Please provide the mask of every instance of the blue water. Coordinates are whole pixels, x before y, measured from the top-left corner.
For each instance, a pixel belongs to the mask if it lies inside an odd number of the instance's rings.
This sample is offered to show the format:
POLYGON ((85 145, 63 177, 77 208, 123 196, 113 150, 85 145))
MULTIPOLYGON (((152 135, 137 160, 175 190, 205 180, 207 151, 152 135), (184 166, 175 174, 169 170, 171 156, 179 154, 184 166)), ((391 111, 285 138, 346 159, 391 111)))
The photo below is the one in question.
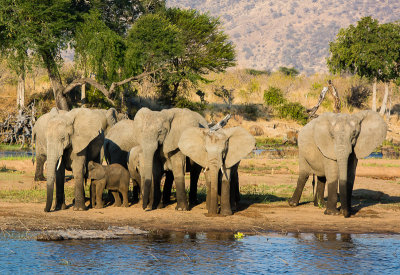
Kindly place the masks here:
POLYGON ((232 234, 197 234, 169 233, 158 235, 137 236, 119 240, 64 241, 56 242, 39 242, 22 233, 8 235, 3 232, 0 238, 0 274, 28 273, 81 273, 120 274, 133 273, 194 274, 231 274, 290 273, 311 274, 327 272, 333 274, 354 273, 359 274, 374 273, 395 274, 400 272, 400 236, 396 235, 299 234, 290 234, 286 236, 277 234, 246 236, 242 239, 235 240, 232 234))

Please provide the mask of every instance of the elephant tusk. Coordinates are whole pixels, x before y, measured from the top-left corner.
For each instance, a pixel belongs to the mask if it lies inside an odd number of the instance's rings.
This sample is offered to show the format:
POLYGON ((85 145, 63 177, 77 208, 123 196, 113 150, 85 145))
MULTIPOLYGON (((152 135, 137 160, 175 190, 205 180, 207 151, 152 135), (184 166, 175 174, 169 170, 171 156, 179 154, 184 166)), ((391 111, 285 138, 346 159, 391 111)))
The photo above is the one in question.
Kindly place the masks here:
POLYGON ((58 161, 57 167, 56 170, 59 170, 60 164, 61 166, 61 161, 62 157, 60 157, 58 161))
POLYGON ((203 172, 205 172, 209 170, 209 167, 207 165, 203 170, 203 172))

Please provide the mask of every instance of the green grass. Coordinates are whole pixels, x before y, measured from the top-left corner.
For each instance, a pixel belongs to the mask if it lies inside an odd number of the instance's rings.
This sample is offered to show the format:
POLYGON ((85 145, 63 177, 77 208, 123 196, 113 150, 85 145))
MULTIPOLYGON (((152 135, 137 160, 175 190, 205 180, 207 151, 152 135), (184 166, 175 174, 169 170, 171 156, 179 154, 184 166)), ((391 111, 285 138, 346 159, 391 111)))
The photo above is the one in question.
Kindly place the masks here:
POLYGON ((32 159, 32 156, 6 156, 4 157, 0 157, 0 160, 8 160, 6 161, 13 160, 27 160, 32 159))
POLYGON ((400 167, 400 165, 399 164, 385 163, 362 163, 361 166, 372 167, 400 167))
MULTIPOLYGON (((31 188, 33 189, 19 190, 13 190, 15 189, 7 190, 0 190, 0 200, 5 201, 13 202, 36 203, 41 203, 46 201, 46 189, 41 189, 31 188)), ((74 197, 74 187, 65 187, 65 197, 67 201, 71 201, 74 197)))
POLYGON ((284 142, 283 139, 279 138, 275 138, 263 137, 265 138, 256 137, 256 144, 257 148, 266 148, 284 146, 283 143, 284 142))
POLYGON ((26 145, 22 149, 20 144, 14 144, 0 143, 0 151, 24 151, 28 149, 29 147, 30 146, 26 145))

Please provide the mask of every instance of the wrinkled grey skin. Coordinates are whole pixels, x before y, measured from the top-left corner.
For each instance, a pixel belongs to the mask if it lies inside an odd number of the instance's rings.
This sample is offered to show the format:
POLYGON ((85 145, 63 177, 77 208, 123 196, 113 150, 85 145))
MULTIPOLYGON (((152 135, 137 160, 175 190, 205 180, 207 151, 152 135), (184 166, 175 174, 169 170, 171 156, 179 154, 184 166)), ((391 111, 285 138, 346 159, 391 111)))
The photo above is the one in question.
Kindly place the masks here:
POLYGON ((107 117, 101 112, 84 108, 76 108, 64 114, 61 114, 50 119, 47 124, 47 128, 45 132, 47 143, 47 197, 45 211, 49 212, 52 205, 54 185, 56 183, 56 210, 65 209, 64 185, 65 175, 65 169, 73 172, 75 184, 75 199, 74 210, 86 210, 84 191, 84 178, 86 174, 86 169, 88 161, 93 160, 99 163, 100 150, 104 142, 104 131, 107 127, 107 117), (57 170, 58 161, 59 165, 57 170))
POLYGON ((103 208, 104 204, 102 196, 104 189, 111 190, 114 197, 115 203, 112 205, 118 207, 120 206, 129 207, 128 196, 129 185, 130 181, 130 177, 129 173, 122 165, 118 164, 113 164, 106 166, 100 164, 89 160, 88 167, 88 178, 91 179, 91 205, 97 209, 103 208), (120 192, 123 198, 123 200, 121 204, 120 192))
POLYGON ((45 131, 46 133, 47 124, 50 119, 58 115, 68 113, 65 111, 59 110, 55 107, 50 110, 50 112, 43 115, 39 117, 34 126, 32 130, 32 141, 35 145, 36 165, 35 175, 34 180, 37 181, 45 181, 46 179, 43 173, 43 166, 46 161, 47 157, 47 141, 45 131))
POLYGON ((208 128, 207 122, 202 116, 195 112, 185 109, 173 108, 160 111, 152 111, 146 108, 142 108, 138 112, 133 120, 124 120, 116 124, 107 135, 104 144, 104 153, 107 163, 118 163, 127 167, 127 159, 129 150, 137 145, 141 146, 143 153, 143 172, 141 173, 142 183, 142 189, 141 187, 143 208, 154 208, 157 206, 149 204, 151 198, 152 186, 158 186, 153 183, 154 164, 156 151, 168 164, 168 169, 173 172, 175 182, 177 190, 177 210, 188 210, 188 204, 185 191, 185 183, 184 179, 185 171, 185 163, 186 157, 179 151, 178 142, 181 134, 187 127, 199 127, 208 128))
POLYGON ((225 215, 232 215, 232 205, 238 199, 234 197, 238 190, 237 168, 241 159, 251 152, 255 145, 255 138, 242 127, 233 127, 226 129, 221 129, 217 131, 211 132, 207 129, 189 128, 183 132, 178 144, 181 151, 187 156, 206 170, 207 194, 207 205, 208 213, 213 215, 218 213, 218 189, 219 175, 220 171, 222 172, 221 197, 221 209, 220 214, 225 215))
MULTIPOLYGON (((46 179, 43 174, 43 167, 45 162, 47 158, 47 147, 46 130, 48 121, 52 118, 58 115, 67 113, 67 111, 59 110, 55 107, 49 112, 39 117, 35 124, 33 128, 32 135, 32 142, 35 143, 36 166, 35 177, 35 181, 45 181, 46 179)), ((99 109, 95 109, 93 110, 100 112, 107 117, 107 126, 106 131, 114 125, 117 121, 117 112, 115 108, 111 108, 107 110, 99 109)))
POLYGON ((325 214, 335 215, 340 213, 336 207, 337 203, 337 190, 339 181, 339 192, 341 204, 341 211, 345 217, 349 217, 351 213, 351 199, 358 159, 366 157, 378 146, 382 143, 386 136, 387 126, 384 120, 374 111, 369 110, 359 112, 351 115, 345 114, 324 113, 316 119, 310 122, 300 130, 298 139, 299 153, 299 176, 296 189, 292 197, 289 201, 289 205, 293 206, 297 206, 299 202, 303 188, 310 174, 315 174, 318 178, 317 192, 315 201, 315 205, 324 204, 324 196, 325 182, 328 182, 328 199, 325 214))

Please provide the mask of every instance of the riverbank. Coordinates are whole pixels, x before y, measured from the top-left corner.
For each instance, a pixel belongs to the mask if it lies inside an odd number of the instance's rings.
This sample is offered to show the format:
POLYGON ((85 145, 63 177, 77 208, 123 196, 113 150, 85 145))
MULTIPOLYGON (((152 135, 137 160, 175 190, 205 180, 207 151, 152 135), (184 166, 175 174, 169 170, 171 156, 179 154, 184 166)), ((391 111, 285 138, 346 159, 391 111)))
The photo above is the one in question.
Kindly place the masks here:
MULTIPOLYGON (((33 182, 34 167, 30 160, 10 160, 0 161, 0 231, 16 230, 93 229, 105 229, 111 226, 127 226, 153 231, 210 232, 234 232, 255 233, 268 231, 287 232, 352 233, 400 233, 400 160, 370 159, 360 161, 353 196, 353 207, 356 213, 347 219, 340 216, 327 216, 323 214, 324 209, 313 206, 311 179, 306 185, 300 206, 293 208, 288 206, 287 201, 296 187, 297 175, 297 159, 272 160, 260 158, 242 160, 239 173, 242 197, 240 208, 234 215, 226 217, 205 217, 204 176, 200 177, 200 198, 203 202, 186 212, 175 211, 175 202, 162 209, 144 212, 138 204, 134 204, 127 208, 108 207, 81 212, 74 211, 70 208, 66 210, 47 213, 43 212, 45 197, 45 182, 33 182)), ((66 204, 72 203, 73 178, 66 183, 66 204)))

